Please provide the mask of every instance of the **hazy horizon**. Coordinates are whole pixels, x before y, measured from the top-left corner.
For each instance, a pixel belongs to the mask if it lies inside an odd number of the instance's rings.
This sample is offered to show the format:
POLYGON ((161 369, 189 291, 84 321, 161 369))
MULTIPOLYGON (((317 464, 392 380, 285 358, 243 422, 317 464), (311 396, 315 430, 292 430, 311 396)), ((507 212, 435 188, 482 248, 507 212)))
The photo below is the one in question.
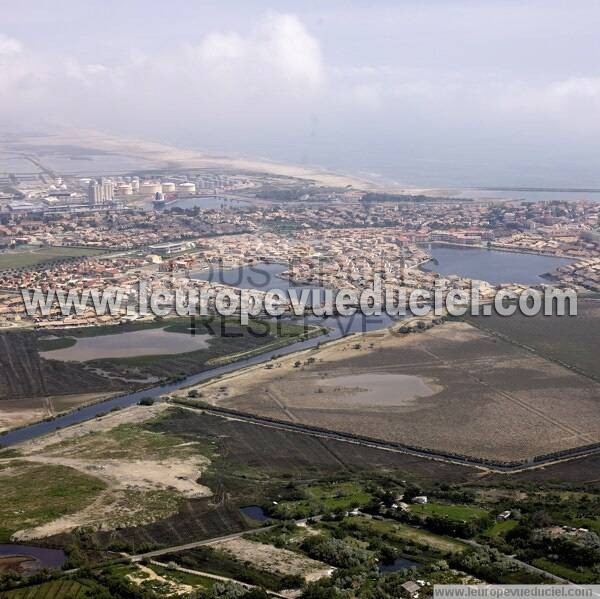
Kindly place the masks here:
POLYGON ((0 127, 24 128, 68 126, 85 127, 211 151, 254 156, 360 174, 379 175, 407 186, 539 186, 600 187, 600 43, 597 33, 600 5, 587 0, 571 6, 561 2, 468 1, 394 2, 252 2, 192 3, 176 0, 170 3, 67 0, 19 5, 0 0, 4 18, 0 30, 0 127))

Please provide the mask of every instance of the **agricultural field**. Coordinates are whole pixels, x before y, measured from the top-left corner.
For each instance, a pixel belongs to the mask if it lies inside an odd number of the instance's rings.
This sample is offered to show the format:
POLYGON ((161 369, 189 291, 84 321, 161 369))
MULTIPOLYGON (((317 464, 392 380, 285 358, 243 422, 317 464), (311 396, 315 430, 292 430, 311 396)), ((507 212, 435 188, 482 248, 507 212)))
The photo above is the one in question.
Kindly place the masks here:
POLYGON ((83 599, 90 596, 87 593, 91 588, 75 580, 65 579, 61 579, 27 587, 8 591, 0 592, 0 599, 83 599))
POLYGON ((300 577, 305 580, 316 580, 331 574, 332 569, 324 564, 284 549, 278 548, 272 545, 241 538, 218 542, 212 545, 215 549, 223 551, 242 562, 249 562, 263 570, 273 572, 282 576, 291 575, 300 577))
POLYGON ((68 258, 76 258, 96 255, 106 253, 105 249, 67 247, 41 247, 28 249, 6 250, 0 252, 0 271, 14 269, 28 268, 51 262, 68 258))
POLYGON ((490 527, 483 532, 483 536, 490 538, 505 536, 509 531, 516 527, 518 523, 514 520, 497 521, 490 527))
POLYGON ((538 455, 594 443, 600 440, 600 384, 581 374, 462 322, 451 322, 420 333, 402 335, 380 331, 337 342, 281 360, 270 369, 257 366, 195 388, 205 402, 254 414, 464 455, 502 461, 525 460, 538 455), (490 423, 494 423, 494 435, 489 435, 490 423))
POLYGON ((276 548, 265 550, 261 544, 250 541, 236 539, 235 541, 176 552, 159 557, 158 561, 167 564, 173 564, 188 569, 202 572, 277 591, 301 587, 305 576, 318 578, 328 575, 330 568, 315 561, 292 554, 287 569, 283 564, 279 566, 279 560, 286 556, 286 551, 278 558, 276 548))
POLYGON ((597 358, 598 342, 600 335, 600 300, 583 298, 578 298, 577 315, 563 317, 538 315, 531 317, 525 316, 518 312, 509 318, 494 315, 487 317, 462 317, 465 321, 483 330, 510 340, 515 343, 527 346, 543 357, 566 365, 588 376, 600 381, 600 362, 597 358))
POLYGON ((444 553, 451 553, 462 552, 467 549, 467 545, 458 540, 448 537, 432 533, 424 529, 397 522, 368 519, 361 517, 355 517, 345 520, 360 529, 365 529, 375 534, 381 535, 401 543, 410 542, 444 553))
POLYGON ((596 454, 556 463, 537 468, 514 473, 506 476, 496 475, 490 475, 489 484, 503 484, 507 481, 517 484, 524 483, 542 484, 547 483, 574 485, 584 484, 591 488, 600 489, 600 456, 596 454))

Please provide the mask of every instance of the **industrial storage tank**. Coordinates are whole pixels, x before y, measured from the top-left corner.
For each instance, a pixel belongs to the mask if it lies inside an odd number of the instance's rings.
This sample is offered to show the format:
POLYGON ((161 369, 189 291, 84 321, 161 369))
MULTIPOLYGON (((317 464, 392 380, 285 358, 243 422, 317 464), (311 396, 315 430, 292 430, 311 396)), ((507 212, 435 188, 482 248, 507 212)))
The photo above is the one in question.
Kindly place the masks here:
POLYGON ((175 192, 176 188, 176 187, 175 183, 171 182, 162 182, 162 192, 165 193, 170 193, 175 192))
POLYGON ((190 182, 186 182, 179 185, 179 191, 185 194, 195 194, 196 192, 196 186, 195 184, 190 182))
POLYGON ((158 192, 162 192, 162 186, 159 182, 145 181, 140 184, 140 192, 144 194, 155 194, 158 192))
POLYGON ((115 190, 118 195, 130 195, 133 193, 133 189, 131 184, 129 183, 121 183, 117 185, 116 190, 115 190))

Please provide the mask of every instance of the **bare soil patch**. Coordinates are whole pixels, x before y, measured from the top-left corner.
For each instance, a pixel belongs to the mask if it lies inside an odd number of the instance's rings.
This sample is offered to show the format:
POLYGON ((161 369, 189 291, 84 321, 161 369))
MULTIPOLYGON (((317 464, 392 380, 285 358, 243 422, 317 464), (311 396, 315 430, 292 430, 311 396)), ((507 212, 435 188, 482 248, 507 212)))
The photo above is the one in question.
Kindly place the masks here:
POLYGON ((252 541, 242 538, 231 539, 213 544, 212 546, 225 551, 241 561, 251 563, 257 568, 283 575, 301 575, 308 581, 313 581, 331 575, 334 569, 323 563, 306 557, 288 550, 278 548, 272 545, 252 541))

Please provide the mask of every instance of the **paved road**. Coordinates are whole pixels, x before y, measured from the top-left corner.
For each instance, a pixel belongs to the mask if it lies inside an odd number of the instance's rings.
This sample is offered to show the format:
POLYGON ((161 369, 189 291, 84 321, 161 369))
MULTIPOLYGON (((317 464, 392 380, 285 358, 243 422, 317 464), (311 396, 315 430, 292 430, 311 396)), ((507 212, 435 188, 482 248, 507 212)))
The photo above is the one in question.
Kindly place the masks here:
POLYGON ((245 534, 257 532, 264 532, 272 529, 277 525, 272 525, 256 529, 246 530, 223 536, 166 548, 130 556, 130 558, 133 562, 137 562, 143 559, 150 559, 167 554, 193 549, 203 546, 213 544, 222 541, 236 539, 245 534))

